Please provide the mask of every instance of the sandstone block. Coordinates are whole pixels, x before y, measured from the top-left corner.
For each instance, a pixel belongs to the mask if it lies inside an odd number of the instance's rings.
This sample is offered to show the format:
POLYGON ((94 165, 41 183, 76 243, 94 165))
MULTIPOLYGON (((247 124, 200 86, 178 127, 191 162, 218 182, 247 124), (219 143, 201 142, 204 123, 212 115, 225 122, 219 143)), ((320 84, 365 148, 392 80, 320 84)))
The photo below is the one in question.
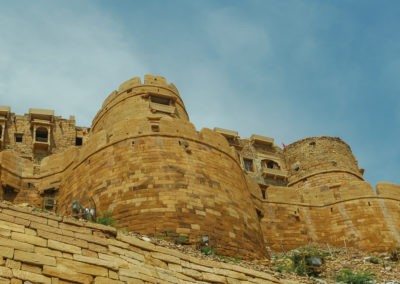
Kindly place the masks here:
POLYGON ((10 259, 7 259, 6 262, 6 267, 13 269, 20 269, 21 267, 21 262, 14 261, 10 259))
POLYGON ((224 276, 216 275, 211 273, 203 272, 202 274, 202 278, 205 282, 206 281, 214 283, 227 283, 227 281, 225 277, 224 276))
POLYGON ((30 228, 35 229, 39 232, 39 230, 53 233, 61 235, 62 234, 62 230, 61 229, 50 226, 44 224, 33 222, 31 222, 30 227, 30 228))
POLYGON ((10 284, 11 283, 10 279, 5 279, 7 278, 0 277, 0 284, 10 284))
MULTIPOLYGON (((15 211, 13 210, 5 209, 2 211, 6 214, 24 219, 32 221, 43 224, 47 224, 47 218, 39 217, 32 214, 24 213, 15 211)), ((31 213, 30 211, 29 213, 31 213)))
POLYGON ((15 269, 13 269, 12 272, 14 277, 18 278, 19 279, 34 282, 38 283, 51 284, 51 278, 46 277, 42 275, 26 271, 15 269))
POLYGON ((108 251, 107 247, 91 243, 88 243, 88 249, 92 251, 104 253, 107 253, 108 251))
POLYGON ((3 228, 0 228, 0 236, 8 237, 11 236, 11 231, 3 228))
POLYGON ((55 257, 48 256, 42 255, 35 253, 30 253, 17 250, 14 253, 14 258, 15 260, 19 260, 23 262, 39 265, 45 265, 54 266, 56 265, 56 261, 55 257))
POLYGON ((3 246, 17 249, 29 252, 33 252, 34 250, 34 246, 30 244, 28 244, 21 242, 15 240, 7 239, 0 237, 0 244, 3 246))
POLYGON ((202 280, 203 278, 202 273, 192 269, 187 268, 183 268, 182 274, 183 274, 190 277, 195 279, 198 280, 202 280))
POLYGON ((12 278, 11 277, 13 276, 12 271, 10 268, 6 267, 4 267, 0 266, 0 277, 12 278))
POLYGON ((109 248, 110 252, 117 253, 117 254, 127 256, 127 257, 135 259, 139 261, 144 262, 145 258, 144 259, 144 255, 131 251, 126 249, 122 249, 118 247, 112 246, 114 245, 109 245, 109 248))
POLYGON ((137 239, 136 237, 125 235, 120 231, 118 231, 117 236, 117 240, 128 243, 132 245, 146 250, 151 250, 149 251, 155 250, 155 245, 151 243, 137 239))
POLYGON ((37 253, 43 255, 49 256, 60 257, 62 256, 62 253, 59 251, 41 247, 35 247, 34 249, 35 253, 37 253))
POLYGON ((152 252, 151 255, 151 257, 162 260, 163 261, 170 263, 180 264, 181 262, 181 260, 179 258, 169 255, 157 252, 152 252))
POLYGON ((0 221, 0 228, 3 229, 17 232, 24 233, 25 229, 25 227, 21 225, 16 224, 9 222, 1 220, 0 221))
POLYGON ((77 261, 60 258, 57 258, 57 265, 61 265, 66 267, 71 270, 74 271, 81 273, 97 276, 102 276, 107 277, 108 275, 108 269, 105 268, 100 266, 85 263, 77 261))
POLYGON ((59 223, 57 223, 59 222, 54 220, 48 219, 48 225, 54 227, 56 227, 57 228, 59 223))
POLYGON ((117 280, 113 280, 109 278, 101 277, 96 277, 94 281, 94 284, 124 284, 125 282, 117 280))
POLYGON ((95 243, 101 245, 106 245, 108 244, 106 239, 101 237, 99 237, 89 234, 79 233, 75 233, 74 235, 75 237, 81 239, 89 241, 87 242, 95 243))
POLYGON ((115 247, 125 248, 125 249, 129 247, 129 244, 125 242, 122 242, 112 238, 108 238, 110 239, 107 239, 107 244, 110 245, 117 246, 115 247))
POLYGON ((44 247, 48 246, 47 245, 47 240, 39 237, 28 235, 21 233, 16 232, 12 232, 11 237, 12 239, 23 242, 39 246, 44 247))
POLYGON ((49 232, 47 231, 39 230, 37 231, 39 236, 47 239, 51 239, 56 241, 72 245, 84 248, 86 248, 89 246, 88 245, 87 241, 66 236, 49 232))
POLYGON ((12 259, 14 254, 14 248, 0 246, 0 257, 4 257, 12 259))
POLYGON ((77 254, 81 254, 81 248, 76 246, 64 243, 54 240, 49 239, 48 242, 48 247, 53 249, 65 252, 75 253, 77 254))
POLYGON ((41 274, 42 272, 42 268, 39 266, 23 263, 22 262, 21 270, 32 272, 37 274, 41 274))
POLYGON ((10 282, 10 284, 22 284, 22 280, 14 278, 12 278, 10 282))
POLYGON ((88 228, 84 227, 81 226, 83 225, 77 226, 64 223, 60 223, 59 226, 59 228, 63 230, 67 230, 84 234, 92 235, 92 230, 88 228))
POLYGON ((73 282, 77 283, 90 284, 93 280, 92 276, 85 274, 79 273, 61 265, 56 267, 48 266, 45 265, 43 268, 43 274, 51 277, 55 277, 73 282))
POLYGON ((120 276, 120 280, 121 280, 128 284, 143 284, 146 283, 142 280, 134 278, 132 278, 124 276, 120 276))
POLYGON ((246 280, 249 278, 245 276, 245 274, 238 272, 233 271, 231 270, 216 268, 214 268, 214 273, 217 274, 233 278, 242 280, 246 280))
POLYGON ((81 254, 74 254, 73 257, 73 259, 79 261, 91 264, 98 265, 102 266, 107 267, 114 270, 118 270, 119 267, 117 263, 110 261, 102 259, 89 257, 80 255, 81 254))

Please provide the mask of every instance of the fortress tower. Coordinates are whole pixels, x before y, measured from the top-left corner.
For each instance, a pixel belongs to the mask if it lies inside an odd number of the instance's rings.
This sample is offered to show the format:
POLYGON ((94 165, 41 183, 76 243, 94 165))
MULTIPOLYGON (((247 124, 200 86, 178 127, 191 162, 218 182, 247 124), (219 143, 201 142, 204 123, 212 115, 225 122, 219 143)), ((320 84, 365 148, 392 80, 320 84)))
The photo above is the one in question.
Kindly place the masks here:
POLYGON ((359 169, 357 161, 348 145, 338 138, 316 137, 300 140, 282 149, 275 144, 273 138, 254 134, 249 138, 240 138, 236 131, 219 128, 196 130, 190 121, 183 102, 176 87, 159 76, 146 75, 142 84, 140 77, 128 80, 108 96, 93 121, 91 128, 76 127, 74 117, 66 119, 56 116, 52 110, 30 109, 29 114, 15 115, 9 107, 0 107, 0 198, 15 203, 28 203, 33 206, 63 214, 72 214, 72 204, 75 199, 86 208, 100 213, 110 211, 120 226, 130 231, 159 237, 169 231, 185 237, 194 244, 205 240, 222 254, 247 258, 262 258, 266 256, 265 245, 274 249, 298 247, 311 241, 340 245, 345 241, 348 245, 370 250, 385 249, 400 246, 400 185, 378 183, 376 194, 371 186, 363 180, 363 169, 359 169))

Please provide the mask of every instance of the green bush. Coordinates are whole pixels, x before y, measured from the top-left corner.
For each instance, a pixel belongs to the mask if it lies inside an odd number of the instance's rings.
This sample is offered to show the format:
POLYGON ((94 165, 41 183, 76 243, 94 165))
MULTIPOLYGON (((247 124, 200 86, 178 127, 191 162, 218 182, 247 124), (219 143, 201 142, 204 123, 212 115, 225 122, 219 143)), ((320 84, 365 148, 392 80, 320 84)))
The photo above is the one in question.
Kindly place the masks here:
POLYGON ((104 225, 117 227, 116 224, 116 220, 112 218, 112 211, 108 211, 106 212, 102 212, 100 216, 95 219, 92 219, 92 221, 99 224, 103 224, 104 225))
POLYGON ((218 250, 214 248, 206 247, 205 247, 201 249, 201 252, 206 255, 216 255, 218 254, 218 250))
POLYGON ((363 284, 372 283, 372 281, 376 279, 375 278, 373 273, 368 271, 362 272, 354 272, 350 269, 344 269, 338 273, 335 277, 335 281, 347 283, 345 284, 363 284))
MULTIPOLYGON (((321 271, 321 267, 324 261, 324 259, 328 254, 319 250, 315 247, 310 246, 308 247, 302 247, 297 250, 292 251, 291 255, 288 256, 292 263, 289 271, 292 271, 301 276, 307 275, 308 276, 318 276, 321 271), (320 258, 317 260, 322 262, 318 265, 312 263, 314 258, 320 258)), ((284 270, 284 267, 280 268, 284 270)))

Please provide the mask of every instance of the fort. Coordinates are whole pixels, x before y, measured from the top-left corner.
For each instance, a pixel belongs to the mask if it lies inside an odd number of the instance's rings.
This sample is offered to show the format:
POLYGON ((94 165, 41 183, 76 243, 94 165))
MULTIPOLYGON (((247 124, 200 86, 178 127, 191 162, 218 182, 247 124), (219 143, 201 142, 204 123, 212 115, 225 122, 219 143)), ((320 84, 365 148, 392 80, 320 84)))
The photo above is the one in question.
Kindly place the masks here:
POLYGON ((385 250, 400 246, 400 185, 379 182, 375 189, 363 179, 364 170, 360 168, 349 146, 339 138, 325 137, 306 138, 281 148, 276 145, 273 138, 255 134, 248 138, 240 138, 237 132, 220 128, 197 130, 190 121, 182 99, 176 87, 160 76, 146 75, 143 84, 140 78, 133 78, 121 84, 119 88, 108 96, 93 121, 91 127, 77 127, 73 115, 68 119, 56 116, 53 110, 30 109, 28 114, 17 115, 8 107, 0 107, 0 199, 17 204, 23 203, 62 215, 73 215, 72 203, 75 199, 84 207, 96 213, 111 211, 118 224, 129 231, 152 236, 156 236, 168 231, 187 237, 191 243, 198 243, 205 238, 224 255, 238 256, 248 259, 261 259, 267 256, 267 246, 271 249, 293 248, 312 242, 351 246, 370 251, 385 250))

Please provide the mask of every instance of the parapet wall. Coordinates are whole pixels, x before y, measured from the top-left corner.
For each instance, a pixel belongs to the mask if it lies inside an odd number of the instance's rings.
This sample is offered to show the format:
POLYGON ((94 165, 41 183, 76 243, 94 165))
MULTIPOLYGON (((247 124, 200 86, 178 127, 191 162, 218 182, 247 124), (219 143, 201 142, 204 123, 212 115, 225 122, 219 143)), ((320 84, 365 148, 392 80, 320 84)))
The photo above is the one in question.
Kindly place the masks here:
POLYGON ((0 203, 0 283, 20 283, 26 281, 37 283, 95 283, 99 284, 106 283, 114 284, 133 283, 161 283, 165 284, 180 283, 280 283, 280 281, 268 273, 252 270, 238 265, 201 259, 167 248, 156 245, 125 234, 112 227, 86 222, 79 222, 72 218, 35 212, 28 208, 23 208, 0 203))
POLYGON ((354 247, 372 251, 389 250, 394 247, 400 247, 400 213, 398 209, 400 205, 399 186, 382 183, 376 187, 380 189, 376 195, 370 184, 361 181, 344 183, 340 187, 330 188, 326 186, 310 188, 300 192, 290 188, 278 187, 270 187, 267 191, 267 198, 263 201, 264 217, 261 222, 266 243, 274 249, 278 250, 297 247, 311 242, 326 243, 333 245, 354 247))
POLYGON ((183 102, 176 87, 172 84, 167 84, 165 78, 158 76, 146 75, 142 85, 141 80, 138 76, 121 84, 118 91, 112 92, 106 100, 94 119, 92 125, 92 132, 94 133, 101 130, 112 131, 114 124, 130 119, 137 118, 158 120, 161 117, 174 117, 188 121, 189 119, 183 102), (152 103, 151 95, 170 100, 169 105, 157 104, 152 103))
POLYGON ((357 161, 353 155, 349 146, 339 138, 325 137, 314 137, 301 140, 289 145, 285 148, 284 153, 286 160, 286 165, 289 171, 288 176, 288 186, 303 187, 310 187, 335 184, 347 181, 352 181, 363 180, 362 175, 359 170, 357 161))

